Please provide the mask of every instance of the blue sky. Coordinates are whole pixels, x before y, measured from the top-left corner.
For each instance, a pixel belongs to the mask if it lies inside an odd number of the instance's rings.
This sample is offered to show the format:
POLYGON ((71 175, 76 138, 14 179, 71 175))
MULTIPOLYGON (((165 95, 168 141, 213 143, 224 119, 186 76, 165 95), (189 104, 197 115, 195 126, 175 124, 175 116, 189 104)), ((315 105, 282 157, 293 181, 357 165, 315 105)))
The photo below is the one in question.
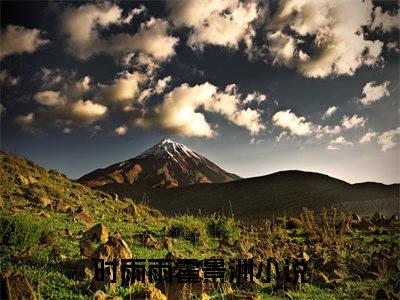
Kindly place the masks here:
POLYGON ((1 150, 30 158, 46 167, 59 170, 74 179, 94 169, 133 157, 165 138, 174 139, 199 152, 225 169, 244 177, 259 176, 282 170, 297 169, 320 172, 352 182, 375 181, 390 183, 399 182, 399 23, 397 2, 343 1, 229 1, 189 1, 116 2, 91 3, 87 2, 1 2, 1 150))

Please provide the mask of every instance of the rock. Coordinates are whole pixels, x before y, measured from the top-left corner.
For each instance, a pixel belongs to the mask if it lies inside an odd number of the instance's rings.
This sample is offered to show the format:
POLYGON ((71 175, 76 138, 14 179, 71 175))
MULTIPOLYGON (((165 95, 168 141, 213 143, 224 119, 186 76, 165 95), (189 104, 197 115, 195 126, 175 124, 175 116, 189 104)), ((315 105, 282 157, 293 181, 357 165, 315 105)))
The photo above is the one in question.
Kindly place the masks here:
POLYGON ((36 300, 37 298, 34 292, 32 287, 25 276, 14 268, 9 268, 4 272, 0 273, 1 283, 1 299, 23 299, 36 300))
POLYGON ((73 236, 71 232, 68 228, 64 228, 66 229, 60 231, 60 234, 65 237, 73 237, 73 236))
POLYGON ((371 222, 374 224, 378 225, 384 223, 385 221, 386 220, 384 215, 382 214, 384 213, 379 212, 375 212, 375 213, 371 219, 371 222))
POLYGON ((354 213, 352 213, 351 218, 351 220, 356 222, 358 222, 356 223, 361 222, 361 218, 358 214, 354 213))
POLYGON ((305 252, 304 251, 300 253, 297 257, 297 258, 302 259, 307 262, 310 260, 310 256, 305 252))
POLYGON ((380 278, 380 277, 379 273, 373 272, 369 272, 365 274, 364 278, 368 279, 372 279, 375 280, 380 278))
POLYGON ((151 300, 167 300, 167 297, 158 289, 152 286, 150 286, 140 291, 137 291, 125 297, 124 299, 132 299, 151 300))
POLYGON ((43 245, 53 245, 55 241, 55 237, 54 236, 51 232, 47 231, 44 231, 41 235, 40 239, 40 243, 43 245))
POLYGON ((100 223, 91 228, 83 234, 83 238, 88 240, 95 241, 103 243, 106 243, 108 240, 109 235, 109 231, 107 227, 104 225, 100 223))
POLYGON ((388 293, 388 292, 381 288, 379 289, 378 289, 375 295, 375 299, 378 300, 387 300, 391 299, 391 298, 388 293))
POLYGON ((86 226, 89 227, 93 226, 94 224, 92 217, 91 217, 87 208, 82 206, 79 206, 75 213, 76 216, 80 222, 81 223, 86 226))
POLYGON ((146 242, 146 246, 150 248, 153 248, 157 250, 161 249, 161 246, 154 237, 150 234, 147 239, 146 242))
POLYGON ((140 216, 140 210, 138 206, 133 203, 131 203, 123 210, 126 212, 130 215, 134 217, 136 217, 140 216))
POLYGON ((56 207, 55 207, 58 212, 67 212, 71 213, 72 211, 71 207, 63 200, 61 199, 57 201, 56 207))
POLYGON ((346 275, 344 271, 335 269, 333 271, 333 277, 336 279, 344 279, 346 275))
POLYGON ((319 272, 317 275, 317 283, 319 283, 323 285, 323 286, 329 284, 330 282, 329 278, 322 272, 319 272))
POLYGON ((114 193, 110 193, 110 197, 111 196, 113 201, 118 201, 119 199, 118 194, 114 193))
POLYGON ((41 217, 50 218, 50 215, 46 212, 42 210, 37 214, 37 215, 41 217))
POLYGON ((94 296, 94 299, 97 300, 122 300, 122 298, 117 296, 110 296, 106 294, 106 293, 101 290, 97 290, 94 296))
POLYGON ((30 183, 28 179, 29 178, 27 178, 20 174, 18 174, 16 175, 17 181, 18 183, 23 185, 28 186, 30 183))
POLYGON ((81 239, 80 242, 80 252, 82 256, 89 257, 93 254, 94 250, 91 244, 88 240, 81 239))
POLYGON ((163 242, 162 242, 164 249, 165 247, 168 251, 172 251, 173 249, 173 245, 171 241, 168 237, 164 237, 163 242))
POLYGON ((42 196, 36 198, 35 199, 34 197, 33 202, 42 207, 46 207, 51 206, 51 200, 46 197, 42 196))
POLYGON ((91 259, 103 259, 106 261, 111 261, 115 259, 118 261, 117 274, 112 274, 112 268, 109 275, 106 271, 105 273, 105 282, 98 282, 92 281, 92 287, 100 288, 104 286, 104 284, 108 284, 113 287, 121 283, 121 277, 120 264, 122 259, 132 259, 132 254, 130 249, 126 243, 121 237, 120 235, 116 234, 117 235, 110 236, 108 240, 105 244, 100 245, 93 253, 89 262, 91 270, 93 270, 93 263, 91 259), (111 283, 111 278, 116 278, 117 284, 111 283))
POLYGON ((33 185, 34 184, 38 183, 39 181, 35 178, 31 176, 28 176, 28 179, 29 183, 33 185))

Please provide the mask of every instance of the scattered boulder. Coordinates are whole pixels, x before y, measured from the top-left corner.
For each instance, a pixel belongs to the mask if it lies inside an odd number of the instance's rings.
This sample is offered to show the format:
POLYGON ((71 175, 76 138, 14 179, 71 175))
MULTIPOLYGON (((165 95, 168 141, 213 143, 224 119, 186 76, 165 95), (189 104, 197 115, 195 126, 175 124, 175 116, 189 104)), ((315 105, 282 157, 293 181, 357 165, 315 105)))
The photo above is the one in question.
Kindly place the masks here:
POLYGON ((50 215, 46 212, 42 210, 37 214, 39 217, 50 218, 50 215))
POLYGON ((5 272, 0 273, 1 285, 1 299, 23 299, 36 300, 37 298, 32 287, 24 275, 14 268, 8 268, 5 272))
POLYGON ((106 293, 101 290, 99 290, 95 292, 94 299, 97 300, 122 300, 122 298, 120 297, 114 296, 110 296, 106 294, 106 293))
POLYGON ((136 217, 140 216, 140 211, 139 207, 135 204, 134 203, 130 203, 124 210, 126 212, 130 215, 134 217, 136 217))
POLYGON ((361 218, 358 214, 354 213, 352 213, 351 216, 351 221, 354 222, 358 223, 361 222, 361 218))
POLYGON ((330 282, 329 277, 328 279, 327 275, 322 272, 318 272, 317 277, 316 283, 321 285, 324 286, 329 284, 330 282))
POLYGON ((140 291, 137 291, 125 297, 125 299, 132 299, 151 300, 167 300, 167 298, 160 290, 155 287, 151 286, 148 287, 140 291))
POLYGON ((55 207, 58 212, 67 212, 72 213, 72 209, 71 208, 64 200, 61 199, 57 201, 56 206, 57 207, 55 207))
MULTIPOLYGON (((122 259, 132 259, 132 253, 126 242, 122 239, 120 235, 116 234, 109 237, 108 241, 106 243, 101 245, 95 250, 91 256, 91 259, 88 259, 85 266, 83 270, 85 274, 90 274, 91 278, 89 279, 93 279, 93 263, 92 259, 103 259, 106 261, 111 261, 115 258, 120 265, 122 259)), ((111 287, 115 287, 116 285, 121 283, 121 272, 119 264, 117 267, 117 274, 113 274, 112 268, 109 272, 105 272, 105 278, 104 282, 100 282, 92 281, 92 288, 101 289, 105 284, 111 287), (111 283, 111 279, 116 278, 116 283, 111 283)))
POLYGON ((88 240, 95 241, 103 243, 106 243, 108 240, 109 235, 109 231, 107 227, 104 225, 100 223, 91 228, 83 234, 83 238, 88 240))
POLYGON ((20 174, 18 174, 16 175, 17 181, 18 183, 22 185, 28 186, 30 183, 28 179, 29 178, 27 178, 20 174))
POLYGON ((93 254, 94 250, 91 243, 87 240, 81 239, 80 242, 80 252, 82 256, 89 257, 93 254))
POLYGON ((378 300, 387 300, 391 299, 391 298, 387 291, 381 288, 379 289, 378 289, 375 295, 375 299, 378 300))
POLYGON ((52 206, 51 205, 51 200, 46 197, 42 196, 38 197, 37 197, 33 199, 33 202, 39 206, 44 207, 52 206))
POLYGON ((118 194, 114 193, 110 193, 110 197, 111 196, 113 201, 118 201, 119 199, 118 194))
POLYGON ((371 222, 374 224, 378 225, 383 224, 386 220, 384 215, 382 214, 384 213, 379 212, 375 212, 372 218, 371 217, 371 222))
POLYGON ((66 229, 60 231, 60 234, 65 237, 73 237, 73 236, 71 232, 68 228, 64 228, 66 229))
POLYGON ((145 232, 139 233, 137 233, 133 235, 133 239, 137 241, 139 245, 145 246, 149 248, 161 249, 161 245, 158 242, 152 235, 150 232, 146 231, 145 232))
POLYGON ((90 227, 94 225, 94 222, 92 218, 89 213, 88 209, 86 207, 80 206, 79 207, 76 211, 75 214, 78 218, 80 222, 84 225, 88 227, 90 227))
POLYGON ((27 178, 29 182, 29 183, 33 185, 33 184, 37 184, 39 181, 35 178, 31 176, 27 176, 29 177, 27 178))
POLYGON ((173 245, 170 238, 166 237, 165 236, 162 243, 164 248, 165 248, 169 251, 172 251, 173 249, 173 245))

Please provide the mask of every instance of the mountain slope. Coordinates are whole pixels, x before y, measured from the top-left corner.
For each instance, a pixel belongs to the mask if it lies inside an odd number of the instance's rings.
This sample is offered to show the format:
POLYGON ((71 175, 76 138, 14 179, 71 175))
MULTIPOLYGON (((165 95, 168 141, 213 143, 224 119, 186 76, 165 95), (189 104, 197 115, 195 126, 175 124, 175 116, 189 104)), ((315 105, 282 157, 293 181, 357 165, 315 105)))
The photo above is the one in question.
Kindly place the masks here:
POLYGON ((153 147, 134 158, 110 166, 103 169, 98 169, 85 175, 78 179, 78 181, 92 187, 100 186, 111 183, 135 183, 155 187, 173 187, 198 183, 225 182, 240 179, 237 175, 226 172, 219 167, 202 156, 183 145, 167 139, 162 141, 153 147))
POLYGON ((184 186, 166 190, 154 189, 136 185, 122 185, 110 184, 102 187, 102 190, 140 199, 145 195, 146 201, 153 207, 159 209, 166 214, 173 215, 177 213, 196 213, 200 211, 205 214, 218 213, 231 214, 245 222, 256 223, 260 220, 274 216, 293 215, 300 213, 303 206, 319 211, 324 207, 328 208, 335 207, 343 211, 352 211, 363 215, 372 214, 378 210, 388 214, 398 213, 399 207, 399 184, 387 185, 376 183, 351 184, 322 174, 298 171, 283 171, 276 173, 259 177, 244 179, 226 183, 206 184, 197 184, 189 186, 184 186))

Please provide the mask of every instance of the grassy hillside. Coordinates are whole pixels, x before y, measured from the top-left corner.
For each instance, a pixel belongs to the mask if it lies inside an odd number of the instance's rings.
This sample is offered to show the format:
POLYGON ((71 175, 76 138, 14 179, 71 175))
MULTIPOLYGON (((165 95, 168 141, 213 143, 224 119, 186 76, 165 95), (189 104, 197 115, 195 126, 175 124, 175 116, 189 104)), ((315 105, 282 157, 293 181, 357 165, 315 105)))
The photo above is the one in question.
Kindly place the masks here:
POLYGON ((5 280, 12 286, 13 295, 30 291, 40 299, 93 299, 95 292, 101 300, 99 289, 111 296, 135 299, 165 299, 164 293, 171 299, 190 297, 188 290, 177 285, 168 289, 148 283, 125 287, 118 284, 95 286, 91 277, 81 271, 86 261, 104 251, 121 251, 113 254, 131 253, 134 258, 188 258, 203 259, 215 257, 227 260, 234 258, 253 258, 256 264, 272 256, 279 261, 295 256, 309 259, 309 284, 275 287, 275 278, 270 284, 257 280, 252 284, 207 283, 192 291, 195 298, 208 299, 258 299, 262 298, 333 299, 338 297, 353 298, 372 298, 376 295, 392 295, 399 293, 400 255, 398 248, 400 241, 398 220, 385 220, 376 217, 372 222, 368 220, 358 221, 348 216, 328 212, 319 216, 306 209, 300 218, 266 220, 258 226, 243 226, 233 219, 218 216, 196 217, 186 215, 175 217, 165 217, 159 212, 133 200, 91 189, 73 181, 55 171, 48 171, 30 161, 0 153, 1 164, 0 177, 0 225, 0 264, 3 288, 5 280), (102 231, 97 240, 90 237, 88 230, 100 222, 102 231), (113 241, 122 238, 128 249, 113 247, 113 241), (25 276, 31 289, 23 284, 25 276), (108 229, 109 240, 105 234, 104 228, 108 229))
POLYGON ((204 214, 222 213, 231 217, 232 211, 234 216, 244 222, 256 224, 267 218, 286 215, 298 215, 305 206, 319 212, 324 208, 335 207, 339 210, 346 212, 351 211, 364 215, 369 215, 378 210, 390 215, 399 212, 400 188, 399 184, 387 185, 376 183, 351 184, 322 174, 298 171, 284 171, 269 175, 239 180, 225 183, 199 184, 178 187, 168 190, 131 184, 110 184, 100 188, 108 192, 115 192, 121 195, 139 198, 144 197, 152 207, 156 208, 169 215, 173 215, 178 212, 183 213, 196 213, 200 211, 204 214))

